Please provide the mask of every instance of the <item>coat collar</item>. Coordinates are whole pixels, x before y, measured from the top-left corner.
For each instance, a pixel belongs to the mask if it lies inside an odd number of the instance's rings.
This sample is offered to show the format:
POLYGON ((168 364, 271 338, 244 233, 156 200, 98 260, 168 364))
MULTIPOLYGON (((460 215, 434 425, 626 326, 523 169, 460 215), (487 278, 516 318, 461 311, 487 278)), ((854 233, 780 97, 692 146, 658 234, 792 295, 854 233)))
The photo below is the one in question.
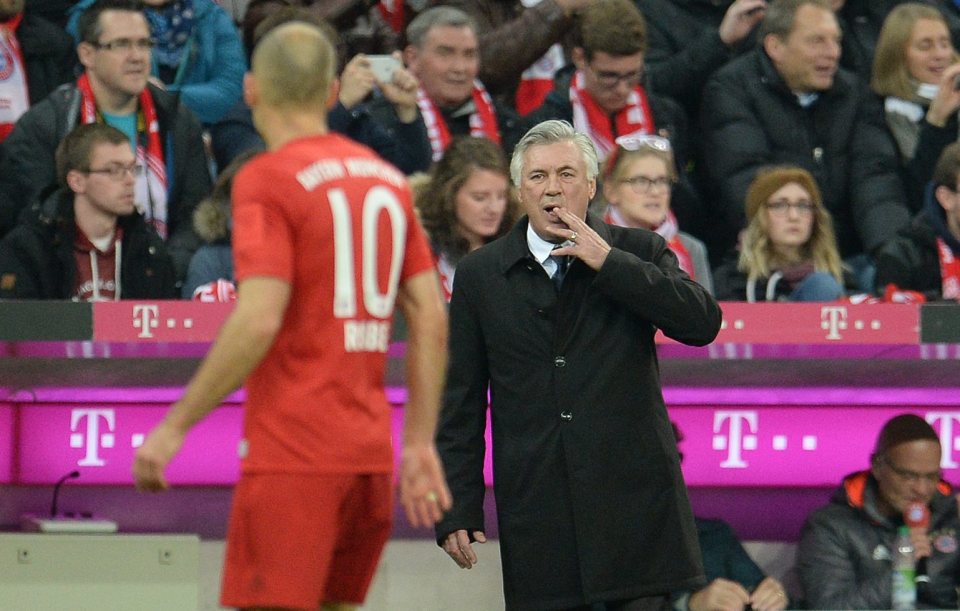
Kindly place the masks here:
MULTIPOLYGON (((501 252, 498 264, 499 271, 504 274, 515 265, 527 260, 534 260, 527 245, 526 233, 529 222, 528 216, 524 215, 504 237, 504 247, 501 252)), ((610 227, 602 221, 600 217, 588 211, 586 219, 587 225, 598 233, 600 237, 610 243, 610 227)))
MULTIPOLYGON (((759 43, 755 52, 759 69, 760 81, 783 96, 788 96, 798 104, 796 94, 789 89, 781 74, 777 71, 773 61, 759 43)), ((831 88, 825 91, 819 92, 820 96, 815 106, 824 100, 839 95, 843 95, 849 88, 845 80, 842 68, 838 67, 831 88)))

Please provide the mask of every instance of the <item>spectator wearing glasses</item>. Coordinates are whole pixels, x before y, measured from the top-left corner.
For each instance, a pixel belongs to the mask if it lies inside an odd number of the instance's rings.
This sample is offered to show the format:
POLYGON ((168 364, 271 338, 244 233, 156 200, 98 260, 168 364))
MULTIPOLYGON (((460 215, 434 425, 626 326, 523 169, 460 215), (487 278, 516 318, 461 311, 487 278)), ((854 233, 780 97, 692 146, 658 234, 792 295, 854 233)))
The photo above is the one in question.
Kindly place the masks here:
POLYGON ((879 102, 855 75, 839 68, 841 31, 828 0, 774 0, 768 4, 760 29, 757 49, 734 60, 716 72, 705 88, 702 117, 703 158, 715 198, 715 233, 707 243, 713 256, 721 256, 735 246, 738 234, 745 225, 743 198, 759 168, 772 164, 794 163, 810 172, 823 191, 824 204, 834 219, 840 253, 857 271, 862 290, 872 290, 872 255, 910 221, 894 143, 885 125, 879 102))
MULTIPOLYGON (((606 0, 581 9, 576 45, 571 52, 574 65, 556 75, 554 88, 539 108, 522 119, 522 125, 532 126, 544 120, 557 119, 571 122, 576 130, 587 135, 595 146, 601 164, 616 149, 615 139, 621 136, 650 134, 659 135, 670 140, 678 168, 685 169, 687 160, 687 126, 684 112, 673 100, 655 95, 644 86, 644 61, 646 50, 646 24, 643 16, 631 0, 606 0)), ((673 203, 674 211, 683 226, 696 235, 702 227, 702 205, 687 176, 681 172, 673 203)))
POLYGON ((143 167, 135 159, 126 134, 108 125, 94 123, 78 127, 61 142, 56 153, 58 187, 27 210, 20 224, 0 242, 0 299, 71 299, 75 301, 98 301, 128 299, 166 299, 175 297, 173 264, 160 238, 136 210, 134 203, 135 182, 143 167))
MULTIPOLYGON (((142 0, 152 36, 155 42, 151 65, 151 83, 181 96, 181 100, 205 126, 215 124, 240 100, 243 75, 246 69, 246 58, 240 36, 230 16, 214 0, 142 0)), ((72 7, 67 29, 76 39, 79 18, 96 0, 82 0, 72 7)))
POLYGON ((957 576, 960 571, 960 560, 958 503, 948 483, 941 479, 941 444, 937 433, 921 416, 901 413, 887 421, 881 430, 868 469, 846 476, 828 505, 813 512, 804 525, 798 550, 798 567, 808 609, 891 609, 891 560, 898 528, 904 525, 904 510, 913 502, 919 501, 929 508, 930 518, 928 528, 911 528, 911 538, 920 569, 930 581, 918 583, 917 608, 957 608, 957 576))
POLYGON ((706 249, 703 242, 680 230, 677 220, 670 207, 672 191, 677 180, 677 172, 669 140, 658 136, 641 135, 637 136, 622 136, 616 139, 617 148, 607 160, 603 174, 603 192, 608 205, 604 215, 604 222, 625 227, 637 227, 653 231, 663 237, 671 251, 676 255, 681 269, 713 294, 713 289, 711 272, 706 249))
POLYGON ((844 283, 853 284, 853 278, 845 279, 833 232, 831 218, 823 204, 818 186, 810 173, 796 166, 782 166, 762 170, 748 189, 745 205, 749 222, 743 236, 739 256, 728 260, 716 269, 714 274, 715 294, 719 300, 756 302, 791 301, 833 301, 844 296, 844 283))
POLYGON ((196 203, 210 191, 211 183, 199 122, 175 95, 148 84, 152 41, 148 24, 139 3, 128 0, 98 0, 83 14, 78 24, 81 41, 76 48, 85 70, 75 83, 61 86, 22 116, 4 144, 4 158, 0 166, 0 236, 9 231, 18 215, 44 188, 56 183, 54 152, 61 140, 78 124, 105 123, 116 127, 127 136, 137 160, 145 169, 136 181, 135 194, 137 208, 165 241, 181 279, 199 242, 192 228, 192 216, 196 203))

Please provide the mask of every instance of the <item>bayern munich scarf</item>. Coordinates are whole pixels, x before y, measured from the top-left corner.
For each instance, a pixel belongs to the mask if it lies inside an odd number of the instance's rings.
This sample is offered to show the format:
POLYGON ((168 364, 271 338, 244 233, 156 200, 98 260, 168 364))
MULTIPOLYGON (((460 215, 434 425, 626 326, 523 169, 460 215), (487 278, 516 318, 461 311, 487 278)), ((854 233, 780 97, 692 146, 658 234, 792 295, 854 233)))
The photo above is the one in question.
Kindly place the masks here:
MULTIPOLYGON (((472 99, 475 109, 469 118, 470 135, 476 137, 485 137, 499 145, 501 140, 493 102, 481 82, 474 80, 472 99)), ((432 101, 421 88, 417 93, 417 103, 425 123, 432 151, 432 161, 439 161, 451 140, 451 135, 444 119, 432 101)))
POLYGON ((23 17, 22 12, 4 23, 0 23, 0 142, 6 139, 19 117, 26 112, 29 107, 29 99, 24 60, 21 49, 17 40, 15 33, 23 17))
MULTIPOLYGON (((672 211, 668 210, 666 216, 661 224, 652 230, 663 238, 672 252, 677 256, 680 268, 695 280, 695 271, 691 255, 679 237, 679 229, 677 221, 672 211)), ((603 220, 608 224, 626 227, 636 226, 626 220, 616 207, 608 205, 603 220)))
POLYGON ((942 238, 937 238, 937 242, 942 282, 942 295, 943 299, 960 300, 960 260, 947 244, 942 238))
MULTIPOLYGON (((158 118, 153 100, 148 88, 145 87, 139 97, 139 110, 137 116, 138 146, 136 152, 137 162, 145 167, 145 171, 137 180, 135 191, 135 198, 138 210, 142 213, 147 223, 154 227, 159 235, 165 240, 168 235, 168 222, 167 179, 160 139, 158 118), (146 148, 139 135, 146 133, 146 148)), ((87 73, 83 73, 77 80, 77 86, 81 96, 81 122, 85 124, 94 123, 101 119, 87 73)))
POLYGON ((603 162, 615 148, 615 138, 635 133, 648 134, 655 134, 655 126, 645 90, 639 84, 630 92, 626 105, 612 117, 616 130, 615 134, 610 118, 597 104, 583 86, 583 73, 578 70, 571 79, 570 98, 573 109, 573 125, 576 130, 587 134, 597 150, 599 161, 603 162))

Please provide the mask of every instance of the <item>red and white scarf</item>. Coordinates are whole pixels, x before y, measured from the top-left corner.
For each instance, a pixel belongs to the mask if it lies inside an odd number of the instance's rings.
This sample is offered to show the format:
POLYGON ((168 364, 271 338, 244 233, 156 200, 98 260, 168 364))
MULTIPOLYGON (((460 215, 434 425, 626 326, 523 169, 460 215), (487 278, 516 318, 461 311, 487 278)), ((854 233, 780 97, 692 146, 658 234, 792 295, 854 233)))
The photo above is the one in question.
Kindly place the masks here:
MULTIPOLYGON (((145 172, 138 178, 135 188, 135 198, 137 207, 147 221, 164 240, 168 237, 168 215, 167 178, 160 138, 158 118, 153 100, 148 88, 144 88, 139 97, 139 111, 137 117, 138 143, 136 151, 137 162, 144 166, 145 172), (146 147, 138 135, 146 133, 146 147)), ((95 99, 88 76, 85 72, 77 79, 77 86, 81 96, 81 122, 85 124, 97 122, 100 118, 95 99)))
POLYGON ((16 122, 29 108, 29 98, 24 59, 15 33, 23 17, 22 12, 6 22, 0 24, 0 142, 6 139, 16 122))
POLYGON ((609 116, 597 104, 583 86, 583 75, 581 71, 576 71, 571 81, 570 92, 570 100, 573 107, 573 125, 576 130, 587 134, 593 142, 598 154, 599 162, 603 162, 615 148, 615 137, 633 134, 655 134, 655 126, 645 90, 639 84, 630 92, 625 106, 614 116, 615 133, 609 116))
MULTIPOLYGON (((500 145, 501 140, 493 102, 481 82, 475 80, 472 93, 472 99, 476 110, 469 116, 470 135, 476 137, 485 137, 500 145)), ((451 135, 444 119, 432 101, 421 88, 417 93, 417 103, 424 120, 432 150, 432 161, 439 161, 451 140, 451 135)))
MULTIPOLYGON (((652 230, 664 239, 672 252, 677 256, 680 268, 695 280, 695 271, 691 255, 679 237, 679 229, 677 221, 672 211, 668 210, 665 218, 661 224, 652 230)), ((608 206, 604 215, 604 221, 609 224, 627 227, 637 227, 633 224, 626 220, 616 207, 608 206)))
POLYGON ((397 33, 402 33, 405 25, 405 8, 403 0, 380 0, 378 7, 381 14, 386 23, 390 26, 393 31, 397 33))
MULTIPOLYGON (((540 107, 554 85, 554 74, 566 64, 562 46, 558 43, 554 43, 543 56, 527 68, 521 75, 521 80, 515 96, 515 108, 521 116, 525 115, 540 107)), ((521 0, 521 4, 527 8, 537 6, 543 0, 521 0)))
POLYGON ((942 295, 943 299, 957 300, 960 301, 960 260, 942 238, 937 238, 938 249, 942 282, 942 295))

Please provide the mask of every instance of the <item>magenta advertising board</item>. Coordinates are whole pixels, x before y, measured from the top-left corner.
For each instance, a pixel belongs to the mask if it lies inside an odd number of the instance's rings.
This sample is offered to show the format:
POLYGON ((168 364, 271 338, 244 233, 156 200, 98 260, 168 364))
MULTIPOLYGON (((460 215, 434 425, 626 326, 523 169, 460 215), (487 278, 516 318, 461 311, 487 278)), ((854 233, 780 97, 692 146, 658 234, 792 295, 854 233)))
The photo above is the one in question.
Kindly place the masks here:
POLYGON ((13 434, 14 430, 13 423, 13 409, 11 405, 0 402, 0 484, 10 483, 13 477, 12 468, 13 463, 14 443, 13 434))
MULTIPOLYGON (((926 418, 939 433, 944 450, 941 464, 947 481, 960 483, 960 405, 940 405, 906 410, 896 405, 789 407, 747 405, 699 406, 685 405, 670 408, 670 414, 683 431, 684 473, 690 486, 832 486, 846 473, 866 468, 876 435, 885 420, 902 411, 913 411, 926 418)), ((0 440, 18 439, 18 444, 9 451, 10 443, 0 444, 0 482, 21 484, 49 484, 75 468, 82 473, 76 484, 129 484, 133 452, 148 431, 165 415, 167 405, 130 405, 59 404, 21 406, 15 419, 10 406, 0 405, 0 440), (10 471, 13 463, 20 465, 17 474, 10 471)), ((171 464, 167 474, 174 485, 232 485, 238 476, 237 444, 240 438, 242 412, 238 406, 222 406, 190 432, 180 455, 171 464)), ((403 409, 393 408, 394 449, 398 460, 401 448, 403 409)), ((485 474, 488 485, 492 480, 488 438, 485 474)))

